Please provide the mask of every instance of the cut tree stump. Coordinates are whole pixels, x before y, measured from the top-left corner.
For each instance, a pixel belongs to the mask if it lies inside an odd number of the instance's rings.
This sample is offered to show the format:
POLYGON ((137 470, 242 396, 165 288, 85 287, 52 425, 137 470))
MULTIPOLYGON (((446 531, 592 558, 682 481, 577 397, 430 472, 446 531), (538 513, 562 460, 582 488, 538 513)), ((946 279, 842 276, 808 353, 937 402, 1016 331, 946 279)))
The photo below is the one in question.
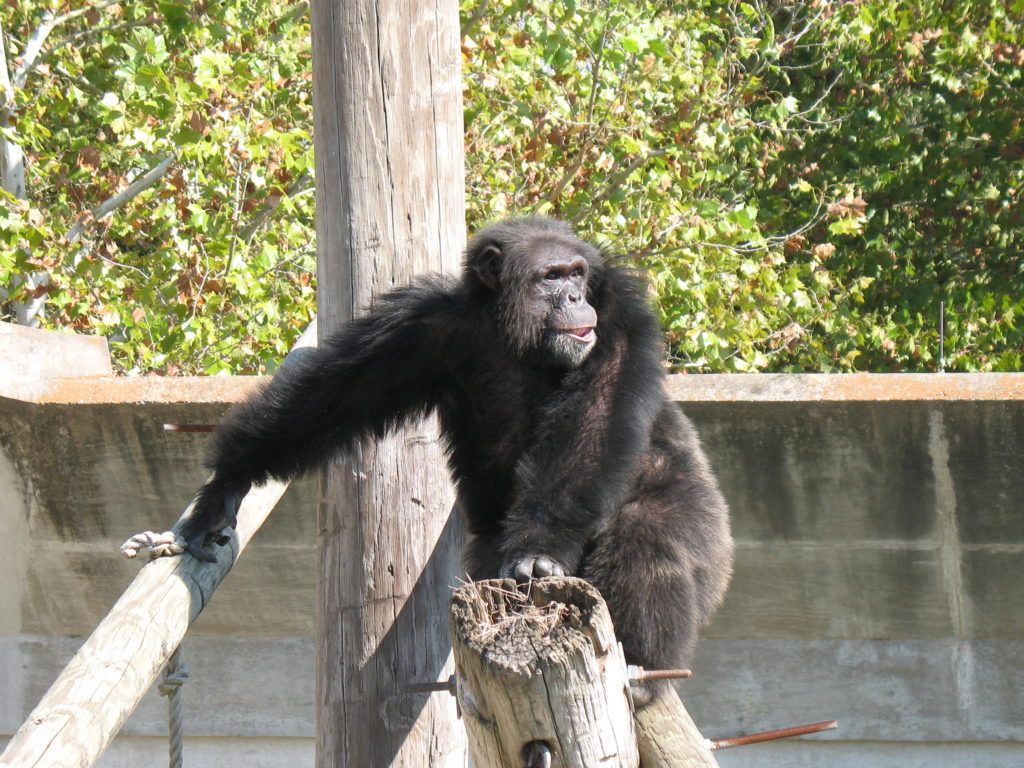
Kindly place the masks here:
POLYGON ((551 768, 637 768, 718 768, 707 741, 701 736, 673 689, 634 714, 627 667, 604 601, 593 586, 578 578, 537 580, 522 588, 509 579, 467 583, 454 592, 449 616, 457 675, 456 692, 467 730, 471 760, 474 768, 523 768, 531 744, 542 741, 550 751, 551 768))
POLYGON ((543 579, 519 589, 512 579, 473 582, 455 590, 449 615, 458 681, 457 693, 468 736, 472 765, 476 768, 523 768, 526 746, 538 740, 549 746, 552 768, 636 768, 639 762, 628 691, 627 669, 605 605, 595 588, 580 579, 543 579))

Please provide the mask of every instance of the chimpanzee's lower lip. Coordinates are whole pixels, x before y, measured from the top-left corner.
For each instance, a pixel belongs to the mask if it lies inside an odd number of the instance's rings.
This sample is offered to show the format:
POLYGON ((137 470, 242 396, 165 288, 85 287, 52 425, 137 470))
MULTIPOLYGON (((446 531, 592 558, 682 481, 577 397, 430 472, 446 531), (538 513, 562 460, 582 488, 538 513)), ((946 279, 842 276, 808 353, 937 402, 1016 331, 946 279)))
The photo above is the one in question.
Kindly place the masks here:
POLYGON ((582 327, 580 328, 572 328, 562 329, 560 332, 569 336, 581 342, 588 343, 594 340, 595 336, 595 332, 593 327, 582 327))

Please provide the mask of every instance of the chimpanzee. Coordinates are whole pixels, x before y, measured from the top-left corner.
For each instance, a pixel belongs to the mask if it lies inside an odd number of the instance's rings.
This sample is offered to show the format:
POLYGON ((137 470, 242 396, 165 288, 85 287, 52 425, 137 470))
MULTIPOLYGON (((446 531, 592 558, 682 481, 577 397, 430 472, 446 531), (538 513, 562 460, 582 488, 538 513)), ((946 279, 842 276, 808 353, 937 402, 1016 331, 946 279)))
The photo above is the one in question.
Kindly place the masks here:
POLYGON ((594 247, 576 238, 567 224, 549 218, 522 218, 491 225, 471 239, 461 279, 431 275, 378 299, 370 312, 326 340, 292 370, 285 369, 264 389, 234 408, 216 433, 209 463, 215 474, 198 492, 193 512, 180 531, 196 558, 213 560, 205 548, 222 528, 234 525, 239 502, 252 485, 313 470, 363 436, 383 434, 405 420, 436 411, 469 537, 464 559, 466 572, 475 579, 511 576, 520 581, 555 575, 577 575, 595 584, 605 598, 628 661, 652 669, 678 667, 690 661, 698 627, 720 603, 732 571, 732 545, 727 509, 691 423, 664 394, 661 335, 639 279, 594 247))

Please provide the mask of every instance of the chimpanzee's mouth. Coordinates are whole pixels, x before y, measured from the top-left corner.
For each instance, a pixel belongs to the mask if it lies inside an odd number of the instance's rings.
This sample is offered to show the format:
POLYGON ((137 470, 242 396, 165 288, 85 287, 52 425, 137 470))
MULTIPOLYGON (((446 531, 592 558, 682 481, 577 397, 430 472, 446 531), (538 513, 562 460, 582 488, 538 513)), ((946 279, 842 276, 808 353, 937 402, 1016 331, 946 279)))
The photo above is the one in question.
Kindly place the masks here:
POLYGON ((569 336, 583 343, 589 343, 595 339, 595 332, 593 326, 585 326, 587 327, 571 328, 562 329, 560 332, 569 336))

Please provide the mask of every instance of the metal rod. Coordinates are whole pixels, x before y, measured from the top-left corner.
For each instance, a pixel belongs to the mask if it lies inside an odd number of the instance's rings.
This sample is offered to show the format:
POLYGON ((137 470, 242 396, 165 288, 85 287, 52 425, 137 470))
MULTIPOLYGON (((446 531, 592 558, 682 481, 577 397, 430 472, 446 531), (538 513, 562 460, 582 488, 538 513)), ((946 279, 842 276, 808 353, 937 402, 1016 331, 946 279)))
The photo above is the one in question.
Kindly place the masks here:
POLYGON ((447 681, 441 681, 409 684, 400 690, 400 694, 429 693, 446 691, 454 695, 456 691, 456 679, 453 674, 447 681))
POLYGON ((838 728, 838 721, 831 720, 812 724, 797 726, 724 739, 711 741, 711 749, 716 750, 749 744, 810 734, 838 728))
POLYGON ((171 432, 196 433, 215 432, 219 425, 207 424, 186 424, 164 423, 163 426, 164 431, 171 432))
POLYGON ((680 679, 693 678, 693 672, 689 669, 646 670, 641 667, 630 667, 630 681, 643 682, 654 680, 680 679))

